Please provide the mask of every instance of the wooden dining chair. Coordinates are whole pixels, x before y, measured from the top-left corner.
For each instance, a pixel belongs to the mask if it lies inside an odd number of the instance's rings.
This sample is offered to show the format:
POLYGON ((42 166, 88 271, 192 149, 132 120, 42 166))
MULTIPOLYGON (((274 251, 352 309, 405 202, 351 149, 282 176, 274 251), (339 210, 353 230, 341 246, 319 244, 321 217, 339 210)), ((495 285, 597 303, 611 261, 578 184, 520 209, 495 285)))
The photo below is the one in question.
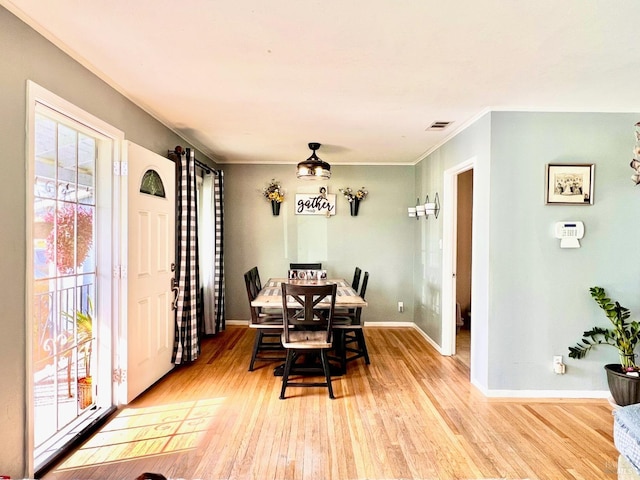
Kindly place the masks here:
MULTIPOLYGON (((346 371, 347 363, 360 358, 364 358, 367 365, 369 365, 370 361, 363 330, 364 325, 361 317, 362 311, 362 307, 358 307, 345 315, 336 315, 334 321, 334 329, 337 333, 339 344, 338 350, 342 371, 346 371)), ((359 294, 364 301, 365 297, 369 278, 369 272, 365 272, 362 283, 361 289, 359 294)))
POLYGON ((249 367, 249 371, 253 371, 256 360, 275 361, 281 361, 285 359, 284 354, 284 349, 281 343, 280 338, 283 328, 283 321, 281 313, 275 313, 272 308, 268 313, 263 311, 260 307, 254 307, 250 304, 257 296, 262 288, 257 266, 244 274, 245 283, 248 297, 251 319, 248 327, 256 330, 256 333, 249 367), (273 352, 280 352, 278 356, 273 356, 273 352))
MULTIPOLYGON (((350 285, 357 294, 362 271, 359 267, 355 267, 353 279, 350 285)), ((335 317, 342 317, 351 316, 355 315, 355 309, 351 308, 350 309, 342 307, 336 308, 335 317)))
POLYGON ((285 365, 282 380, 280 399, 285 399, 286 387, 316 387, 327 386, 331 400, 335 398, 332 387, 330 366, 328 359, 328 351, 333 348, 333 332, 332 328, 337 288, 337 284, 319 285, 294 285, 281 283, 284 316, 281 342, 287 352, 285 365), (296 357, 301 351, 306 354, 319 353, 326 382, 298 381, 294 382, 290 381, 290 376, 296 374, 294 363, 296 357), (317 308, 318 303, 322 301, 327 297, 330 301, 330 308, 317 308), (288 302, 295 302, 295 307, 288 306, 288 302))

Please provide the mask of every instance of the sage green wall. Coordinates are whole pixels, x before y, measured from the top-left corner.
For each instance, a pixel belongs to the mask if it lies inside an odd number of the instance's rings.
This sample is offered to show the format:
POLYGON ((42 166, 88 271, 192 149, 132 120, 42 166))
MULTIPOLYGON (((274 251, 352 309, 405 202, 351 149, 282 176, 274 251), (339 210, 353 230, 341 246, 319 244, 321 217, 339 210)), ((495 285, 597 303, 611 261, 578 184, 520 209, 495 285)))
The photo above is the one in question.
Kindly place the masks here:
MULTIPOLYGON (((491 114, 486 114, 417 164, 415 181, 416 189, 422 201, 428 193, 431 199, 437 191, 443 206, 438 219, 431 218, 417 226, 416 234, 417 255, 421 262, 416 262, 415 277, 415 322, 437 345, 442 345, 442 256, 443 224, 447 215, 443 179, 446 171, 472 159, 475 159, 473 199, 475 204, 487 205, 492 194, 490 190, 491 114)), ((489 329, 488 303, 489 293, 489 208, 474 209, 472 260, 474 268, 472 274, 473 338, 471 382, 483 390, 487 386, 489 329)))
MULTIPOLYGON (((640 269, 633 256, 640 228, 636 212, 640 191, 631 181, 629 164, 634 143, 633 126, 640 118, 640 113, 555 113, 495 112, 486 115, 416 166, 416 190, 423 194, 442 188, 442 178, 446 169, 474 157, 474 202, 483 204, 474 211, 472 356, 471 381, 488 395, 509 395, 562 396, 599 395, 607 390, 603 364, 617 362, 616 350, 602 346, 585 359, 578 361, 567 358, 568 348, 592 325, 607 326, 607 320, 590 297, 588 289, 595 284, 605 287, 610 295, 635 312, 640 311, 640 301, 637 295, 640 269), (544 204, 545 167, 546 163, 592 163, 596 164, 594 206, 548 206, 544 204), (561 249, 553 234, 555 221, 582 220, 586 227, 581 249, 561 249), (553 355, 565 355, 566 375, 554 375, 551 364, 553 355)), ((441 287, 441 260, 436 247, 442 235, 441 227, 435 222, 416 233, 416 252, 429 260, 416 269, 416 323, 433 339, 441 345, 441 322, 439 298, 441 287)))
POLYGON ((630 179, 632 172, 629 164, 634 143, 634 124, 640 120, 640 113, 531 113, 497 112, 492 114, 491 189, 491 268, 489 377, 488 386, 494 390, 607 390, 604 363, 618 363, 616 349, 600 346, 585 359, 577 361, 567 358, 567 347, 581 338, 582 332, 595 325, 607 326, 608 322, 589 294, 589 286, 603 286, 611 296, 629 308, 638 320, 640 313, 638 286, 640 279, 640 265, 634 255, 640 233, 637 211, 640 201, 640 191, 630 179), (595 163, 594 206, 544 206, 543 195, 546 163, 595 163), (585 233, 580 249, 561 249, 553 234, 555 221, 584 221, 585 233), (551 368, 552 355, 564 354, 568 373, 562 376, 554 375, 551 368))
POLYGON ((356 265, 371 273, 367 293, 368 307, 364 313, 367 322, 386 321, 400 321, 413 322, 413 277, 412 270, 414 245, 413 224, 406 215, 406 207, 414 200, 414 166, 332 166, 332 178, 326 182, 307 181, 296 179, 294 165, 225 165, 225 270, 227 320, 249 320, 249 311, 243 273, 257 265, 263 282, 270 277, 285 277, 290 261, 321 261, 330 275, 351 279, 356 265), (331 217, 294 215, 294 194, 317 191, 319 185, 327 185, 329 192, 337 195, 337 214, 331 217), (262 196, 261 191, 272 178, 279 180, 287 193, 279 216, 273 216, 269 202, 262 196), (350 216, 348 202, 337 189, 346 187, 359 188, 364 185, 370 194, 360 205, 359 216, 350 216), (397 310, 397 301, 404 301, 406 311, 401 314, 397 310))
MULTIPOLYGON (((2 334, 0 338, 0 382, 2 394, 0 429, 2 433, 2 452, 0 456, 0 473, 17 478, 27 477, 27 449, 25 443, 26 411, 25 382, 29 380, 25 368, 26 335, 25 326, 26 203, 25 150, 26 96, 27 80, 31 80, 126 133, 126 138, 164 156, 168 149, 187 143, 62 52, 5 9, 0 6, 0 63, 2 67, 0 78, 0 143, 2 147, 1 163, 3 183, 0 193, 0 203, 2 211, 0 234, 0 249, 3 253, 0 275, 3 280, 0 296, 2 308, 2 334)), ((208 161, 201 153, 197 152, 199 160, 208 161)))

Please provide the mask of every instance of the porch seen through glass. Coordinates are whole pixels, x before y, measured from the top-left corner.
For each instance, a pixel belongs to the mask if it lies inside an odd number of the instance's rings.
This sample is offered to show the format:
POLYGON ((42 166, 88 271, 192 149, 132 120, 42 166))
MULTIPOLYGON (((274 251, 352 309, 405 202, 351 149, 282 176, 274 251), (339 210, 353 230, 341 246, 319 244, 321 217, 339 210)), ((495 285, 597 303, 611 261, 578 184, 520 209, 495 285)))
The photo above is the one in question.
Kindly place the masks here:
POLYGON ((96 306, 96 228, 95 178, 97 147, 96 139, 57 120, 38 113, 35 118, 34 201, 33 248, 34 267, 33 276, 34 292, 32 346, 33 360, 35 448, 42 448, 96 403, 92 372, 97 371, 95 345, 94 313, 96 306))

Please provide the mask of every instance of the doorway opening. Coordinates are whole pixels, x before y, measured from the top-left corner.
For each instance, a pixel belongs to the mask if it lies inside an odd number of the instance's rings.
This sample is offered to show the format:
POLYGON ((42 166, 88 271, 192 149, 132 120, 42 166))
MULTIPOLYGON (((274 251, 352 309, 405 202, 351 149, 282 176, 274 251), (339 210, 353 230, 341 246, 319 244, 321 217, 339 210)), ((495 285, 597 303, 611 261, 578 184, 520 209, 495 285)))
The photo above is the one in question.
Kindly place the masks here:
POLYGON ((476 159, 474 157, 444 172, 443 186, 443 264, 442 299, 442 355, 458 355, 459 359, 471 369, 472 349, 472 333, 471 315, 473 300, 471 280, 473 276, 472 252, 473 240, 472 236, 474 201, 474 176, 473 172, 476 159))
POLYGON ((456 287, 455 297, 456 301, 456 344, 455 348, 457 359, 470 369, 471 319, 471 281, 472 247, 473 199, 473 168, 457 174, 456 243, 456 267, 455 271, 456 287))

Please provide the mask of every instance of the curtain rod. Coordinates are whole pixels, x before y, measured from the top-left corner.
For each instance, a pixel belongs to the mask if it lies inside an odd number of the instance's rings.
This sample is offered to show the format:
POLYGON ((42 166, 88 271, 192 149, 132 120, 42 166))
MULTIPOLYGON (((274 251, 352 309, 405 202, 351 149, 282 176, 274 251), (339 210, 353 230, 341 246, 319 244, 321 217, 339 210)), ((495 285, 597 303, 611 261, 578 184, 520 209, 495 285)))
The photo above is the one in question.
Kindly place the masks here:
MULTIPOLYGON (((194 158, 195 162, 195 165, 199 167, 208 173, 212 173, 218 175, 220 171, 214 169, 208 165, 194 158)), ((168 150, 168 154, 170 159, 170 155, 175 155, 180 156, 184 155, 192 149, 187 147, 185 151, 181 146, 176 146, 174 150, 168 150)))

